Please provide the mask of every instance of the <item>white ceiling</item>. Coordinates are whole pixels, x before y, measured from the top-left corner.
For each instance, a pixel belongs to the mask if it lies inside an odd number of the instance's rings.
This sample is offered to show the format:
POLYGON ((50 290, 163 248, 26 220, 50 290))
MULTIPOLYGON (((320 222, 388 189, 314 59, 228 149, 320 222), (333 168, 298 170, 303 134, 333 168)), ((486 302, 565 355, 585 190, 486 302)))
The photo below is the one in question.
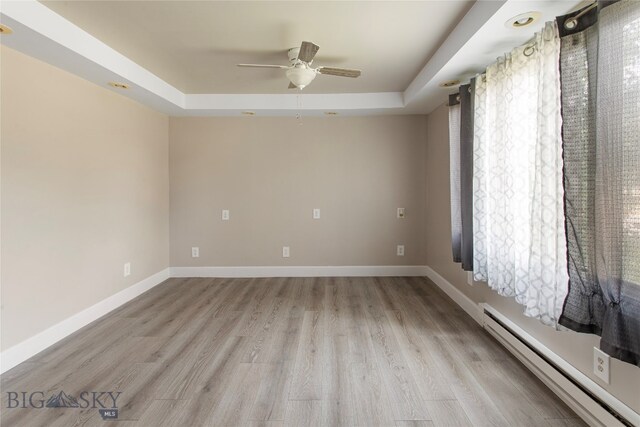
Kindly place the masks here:
POLYGON ((321 46, 313 65, 321 65, 361 69, 363 73, 359 79, 319 76, 304 93, 335 93, 396 92, 404 90, 473 3, 469 0, 439 1, 309 1, 233 1, 56 1, 43 1, 46 6, 172 85, 184 93, 240 93, 245 94, 288 93, 288 83, 283 70, 236 68, 236 63, 288 64, 287 50, 306 39, 321 46))
POLYGON ((44 4, 34 0, 0 0, 0 21, 14 30, 13 34, 0 37, 2 43, 170 115, 238 115, 247 110, 266 116, 320 115, 329 110, 343 115, 428 114, 457 89, 440 89, 439 82, 452 79, 465 81, 512 48, 527 42, 544 23, 580 6, 580 0, 481 0, 471 4, 466 1, 371 1, 225 2, 203 1, 57 1, 44 4), (321 46, 314 65, 362 68, 362 78, 353 79, 319 75, 303 92, 286 89, 288 82, 279 70, 241 69, 234 67, 238 62, 286 63, 285 51, 303 40, 310 40, 321 46), (511 17, 530 11, 540 11, 540 21, 518 30, 504 24, 511 17), (130 84, 130 89, 122 91, 108 86, 109 80, 130 84))

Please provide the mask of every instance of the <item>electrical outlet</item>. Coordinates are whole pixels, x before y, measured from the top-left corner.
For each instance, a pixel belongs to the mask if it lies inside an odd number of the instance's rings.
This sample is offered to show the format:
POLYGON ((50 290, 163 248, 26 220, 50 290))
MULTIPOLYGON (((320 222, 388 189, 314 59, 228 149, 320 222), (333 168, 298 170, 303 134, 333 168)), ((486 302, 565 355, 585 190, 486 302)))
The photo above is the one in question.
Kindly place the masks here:
POLYGON ((124 268, 123 273, 124 277, 126 277, 130 275, 131 273, 131 266, 130 262, 128 262, 124 264, 124 268))
POLYGON ((199 247, 192 247, 192 254, 191 252, 192 258, 199 258, 199 247))
POLYGON ((282 257, 285 258, 289 258, 290 256, 290 247, 288 246, 283 246, 282 251, 282 257))
POLYGON ((605 353, 598 348, 594 347, 593 369, 595 375, 607 384, 611 383, 610 382, 610 373, 609 369, 610 363, 610 356, 605 353))
POLYGON ((405 208, 397 208, 397 218, 400 219, 404 219, 405 217, 405 208))
POLYGON ((313 211, 313 219, 320 219, 320 209, 318 208, 314 208, 313 211))
POLYGON ((405 252, 405 248, 404 245, 397 245, 397 256, 404 256, 405 252))
POLYGON ((223 210, 222 211, 222 220, 224 221, 228 221, 230 218, 230 214, 229 210, 225 210, 227 209, 223 210))

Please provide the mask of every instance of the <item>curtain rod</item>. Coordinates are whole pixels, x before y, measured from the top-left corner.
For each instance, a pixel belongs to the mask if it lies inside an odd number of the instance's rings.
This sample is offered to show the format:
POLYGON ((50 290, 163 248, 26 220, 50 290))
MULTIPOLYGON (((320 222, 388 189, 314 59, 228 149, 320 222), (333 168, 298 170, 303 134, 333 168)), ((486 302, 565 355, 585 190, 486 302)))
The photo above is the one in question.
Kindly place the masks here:
MULTIPOLYGON (((575 16, 567 19, 564 23, 564 27, 568 30, 574 29, 577 25, 579 19, 593 9, 598 6, 598 1, 595 1, 583 9, 575 16)), ((535 45, 530 44, 523 49, 523 54, 528 57, 532 55, 535 50, 535 45)), ((486 73, 479 73, 479 76, 482 77, 483 82, 487 81, 486 80, 486 73)), ((531 43, 527 42, 526 44, 531 43)), ((459 102, 459 96, 458 99, 459 102)))
POLYGON ((596 1, 583 9, 582 11, 575 16, 568 19, 564 22, 564 25, 565 29, 570 30, 574 29, 578 24, 579 19, 598 5, 598 2, 596 1))

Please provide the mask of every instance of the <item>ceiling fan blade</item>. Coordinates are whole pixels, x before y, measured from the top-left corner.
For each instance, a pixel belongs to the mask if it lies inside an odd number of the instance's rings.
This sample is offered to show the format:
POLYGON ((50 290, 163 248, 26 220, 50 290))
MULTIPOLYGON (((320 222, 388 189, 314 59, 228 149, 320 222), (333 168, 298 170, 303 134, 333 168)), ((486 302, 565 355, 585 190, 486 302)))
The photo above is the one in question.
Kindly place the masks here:
POLYGON ((325 67, 320 67, 317 69, 320 74, 355 78, 361 76, 361 71, 359 70, 339 68, 325 67))
POLYGON ((301 44, 298 56, 298 59, 305 62, 310 63, 314 58, 320 47, 311 42, 303 41, 301 44))
POLYGON ((294 84, 290 82, 288 88, 289 89, 297 89, 297 86, 294 84))
POLYGON ((284 69, 289 68, 288 66, 280 65, 276 65, 258 64, 237 64, 238 67, 243 67, 262 68, 277 68, 284 69))

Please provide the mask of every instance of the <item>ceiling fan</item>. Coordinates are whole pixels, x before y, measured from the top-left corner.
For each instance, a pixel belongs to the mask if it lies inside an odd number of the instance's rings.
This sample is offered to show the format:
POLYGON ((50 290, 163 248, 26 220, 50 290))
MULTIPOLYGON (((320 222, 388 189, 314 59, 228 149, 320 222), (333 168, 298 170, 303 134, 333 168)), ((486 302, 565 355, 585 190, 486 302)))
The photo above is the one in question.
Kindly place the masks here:
POLYGON ((287 78, 290 80, 289 89, 293 89, 297 88, 301 90, 312 82, 315 78, 317 74, 332 75, 342 77, 348 77, 355 78, 361 75, 361 70, 326 67, 322 67, 313 68, 311 65, 316 54, 320 47, 311 42, 303 41, 300 47, 292 48, 288 50, 288 54, 290 66, 278 65, 246 64, 236 64, 240 67, 269 68, 276 68, 285 69, 287 78))

